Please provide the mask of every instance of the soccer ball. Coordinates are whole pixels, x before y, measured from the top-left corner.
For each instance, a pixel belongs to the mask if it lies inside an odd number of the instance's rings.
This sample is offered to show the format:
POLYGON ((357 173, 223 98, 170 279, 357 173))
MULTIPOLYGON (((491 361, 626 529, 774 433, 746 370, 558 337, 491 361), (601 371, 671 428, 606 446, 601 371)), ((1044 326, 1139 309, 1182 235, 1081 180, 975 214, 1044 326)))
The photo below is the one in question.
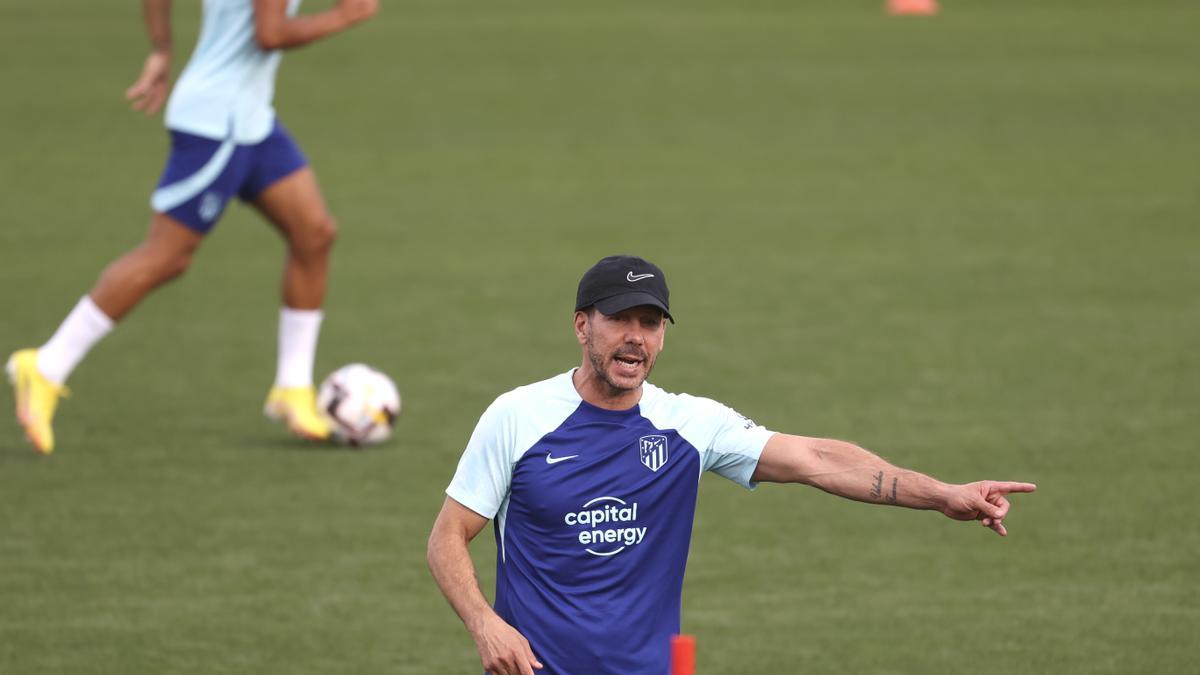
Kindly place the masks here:
POLYGON ((387 375, 364 364, 354 363, 339 368, 326 378, 319 389, 317 404, 318 409, 331 425, 334 440, 356 446, 381 443, 391 436, 395 421, 401 410, 401 399, 395 384, 387 375))

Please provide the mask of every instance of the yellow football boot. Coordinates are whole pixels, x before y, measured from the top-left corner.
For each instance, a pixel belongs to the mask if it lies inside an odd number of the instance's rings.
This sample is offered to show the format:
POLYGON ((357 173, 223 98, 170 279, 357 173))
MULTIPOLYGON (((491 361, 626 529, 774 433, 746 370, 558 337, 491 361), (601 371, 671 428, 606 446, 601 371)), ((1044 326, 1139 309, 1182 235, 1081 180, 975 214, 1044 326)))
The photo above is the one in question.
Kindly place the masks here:
POLYGON ((40 454, 48 455, 54 451, 54 436, 51 424, 59 399, 67 395, 67 389, 51 382, 40 373, 37 366, 37 349, 25 349, 12 353, 6 365, 6 372, 15 389, 17 419, 24 429, 29 441, 40 454))
POLYGON ((272 420, 285 422, 292 433, 308 440, 321 441, 329 439, 331 432, 329 424, 317 413, 315 391, 312 386, 302 387, 283 387, 275 386, 270 391, 264 407, 264 414, 272 420))

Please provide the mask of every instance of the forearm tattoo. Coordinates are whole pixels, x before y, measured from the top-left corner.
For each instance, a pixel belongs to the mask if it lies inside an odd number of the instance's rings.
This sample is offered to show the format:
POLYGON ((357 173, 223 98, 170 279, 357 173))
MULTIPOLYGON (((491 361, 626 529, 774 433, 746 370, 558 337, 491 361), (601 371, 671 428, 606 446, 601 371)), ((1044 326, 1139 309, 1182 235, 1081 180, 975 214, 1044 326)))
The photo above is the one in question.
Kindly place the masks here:
POLYGON ((898 477, 893 477, 891 483, 891 489, 890 494, 884 494, 883 490, 884 472, 881 471, 875 474, 873 483, 870 490, 869 495, 873 500, 883 500, 894 505, 897 501, 898 487, 898 477))

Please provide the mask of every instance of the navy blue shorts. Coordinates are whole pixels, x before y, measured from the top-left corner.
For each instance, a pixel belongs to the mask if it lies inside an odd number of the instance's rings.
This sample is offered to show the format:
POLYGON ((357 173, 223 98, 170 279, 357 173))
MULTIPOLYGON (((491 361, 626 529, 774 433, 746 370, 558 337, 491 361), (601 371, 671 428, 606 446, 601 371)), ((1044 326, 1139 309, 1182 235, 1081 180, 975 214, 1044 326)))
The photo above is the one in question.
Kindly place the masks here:
POLYGON ((229 200, 236 196, 246 202, 253 202, 264 189, 307 165, 305 156, 283 126, 277 120, 271 132, 262 142, 251 145, 236 144, 231 140, 219 141, 178 131, 171 130, 171 150, 161 177, 151 199, 151 206, 155 211, 169 215, 200 234, 205 234, 216 224, 229 200))

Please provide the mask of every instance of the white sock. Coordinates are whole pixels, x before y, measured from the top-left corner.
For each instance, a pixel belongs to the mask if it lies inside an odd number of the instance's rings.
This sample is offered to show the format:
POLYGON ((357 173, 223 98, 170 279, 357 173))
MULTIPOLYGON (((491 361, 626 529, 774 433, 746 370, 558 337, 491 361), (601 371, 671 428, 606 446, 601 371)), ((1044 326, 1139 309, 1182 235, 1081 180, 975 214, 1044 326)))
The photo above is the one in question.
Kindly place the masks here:
POLYGON ((68 315, 48 342, 39 348, 37 366, 42 375, 55 384, 62 385, 77 365, 97 342, 112 330, 114 322, 91 300, 90 296, 85 295, 68 315))
POLYGON ((304 387, 313 385, 312 374, 320 327, 323 317, 322 310, 300 310, 283 307, 280 314, 278 342, 279 347, 275 385, 281 387, 304 387))

